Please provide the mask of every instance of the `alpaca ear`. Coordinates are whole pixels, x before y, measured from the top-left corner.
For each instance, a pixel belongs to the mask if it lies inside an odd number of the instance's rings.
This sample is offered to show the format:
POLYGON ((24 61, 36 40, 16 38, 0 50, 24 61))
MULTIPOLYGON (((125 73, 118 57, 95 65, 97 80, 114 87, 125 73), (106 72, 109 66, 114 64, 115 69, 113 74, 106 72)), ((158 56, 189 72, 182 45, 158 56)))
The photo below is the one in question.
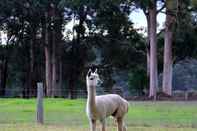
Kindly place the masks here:
POLYGON ((92 70, 90 68, 87 74, 88 77, 90 77, 92 70))
POLYGON ((96 68, 94 73, 97 73, 97 68, 96 68))

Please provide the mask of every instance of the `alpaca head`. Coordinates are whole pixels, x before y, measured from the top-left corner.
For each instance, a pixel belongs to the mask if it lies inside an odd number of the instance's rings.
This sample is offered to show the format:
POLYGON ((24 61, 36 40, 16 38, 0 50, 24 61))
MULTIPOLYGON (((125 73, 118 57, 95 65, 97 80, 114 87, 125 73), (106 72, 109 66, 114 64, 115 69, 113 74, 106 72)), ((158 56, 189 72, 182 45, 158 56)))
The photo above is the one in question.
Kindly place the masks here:
POLYGON ((94 71, 91 69, 89 69, 89 70, 86 77, 87 86, 95 87, 103 82, 101 80, 99 77, 99 76, 97 72, 97 69, 94 70, 94 71))

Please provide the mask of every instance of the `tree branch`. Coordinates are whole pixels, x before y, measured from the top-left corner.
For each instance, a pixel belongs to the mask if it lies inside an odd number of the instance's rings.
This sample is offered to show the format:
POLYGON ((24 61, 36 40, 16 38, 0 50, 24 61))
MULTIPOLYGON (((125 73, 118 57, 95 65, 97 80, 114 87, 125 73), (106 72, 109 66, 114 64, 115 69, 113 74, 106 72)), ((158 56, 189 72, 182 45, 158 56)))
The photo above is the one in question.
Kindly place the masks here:
POLYGON ((166 14, 166 11, 160 11, 160 13, 166 14))
POLYGON ((165 31, 165 29, 161 29, 157 34, 157 36, 158 36, 165 31))
POLYGON ((148 13, 144 7, 143 10, 143 11, 146 17, 148 16, 148 13))
POLYGON ((157 14, 161 12, 166 6, 166 4, 164 4, 161 8, 157 10, 157 14))

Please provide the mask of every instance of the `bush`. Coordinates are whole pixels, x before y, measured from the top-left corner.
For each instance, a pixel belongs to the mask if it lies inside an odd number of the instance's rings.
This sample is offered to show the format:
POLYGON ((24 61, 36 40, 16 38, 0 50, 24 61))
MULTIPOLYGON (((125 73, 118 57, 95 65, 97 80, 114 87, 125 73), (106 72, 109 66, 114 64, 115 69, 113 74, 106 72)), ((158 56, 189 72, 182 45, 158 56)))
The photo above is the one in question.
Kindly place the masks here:
POLYGON ((146 70, 144 69, 139 68, 139 69, 130 70, 128 76, 129 76, 128 81, 129 89, 131 93, 134 93, 138 95, 145 95, 145 94, 144 90, 147 89, 148 85, 147 87, 148 83, 148 79, 146 74, 146 70))

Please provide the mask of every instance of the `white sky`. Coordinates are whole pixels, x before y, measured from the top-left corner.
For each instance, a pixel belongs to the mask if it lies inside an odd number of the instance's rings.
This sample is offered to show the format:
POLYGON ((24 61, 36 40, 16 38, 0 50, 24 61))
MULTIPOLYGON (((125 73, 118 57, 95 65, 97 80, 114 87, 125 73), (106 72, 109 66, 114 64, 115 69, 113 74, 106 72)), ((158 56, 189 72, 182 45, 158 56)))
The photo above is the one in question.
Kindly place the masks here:
MULTIPOLYGON (((134 24, 134 28, 141 28, 143 29, 139 32, 141 33, 145 35, 146 35, 147 31, 147 25, 146 18, 142 10, 139 9, 134 11, 130 14, 130 18, 131 20, 134 24)), ((163 26, 165 21, 165 14, 161 13, 160 12, 157 16, 157 20, 158 24, 157 31, 158 32, 165 27, 163 26)))
POLYGON ((0 32, 0 37, 3 45, 7 44, 6 43, 7 38, 7 34, 5 32, 1 31, 0 32))

